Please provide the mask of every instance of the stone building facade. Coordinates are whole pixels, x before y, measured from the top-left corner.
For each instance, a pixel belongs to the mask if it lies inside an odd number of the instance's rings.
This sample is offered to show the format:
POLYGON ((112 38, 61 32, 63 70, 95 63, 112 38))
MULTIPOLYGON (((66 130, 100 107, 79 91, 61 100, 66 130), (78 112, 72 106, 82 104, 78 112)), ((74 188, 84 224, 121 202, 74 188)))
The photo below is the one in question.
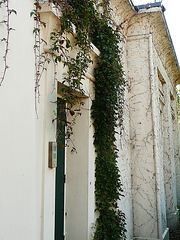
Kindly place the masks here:
MULTIPOLYGON (((120 170, 125 196, 118 203, 120 208, 126 215, 127 240, 152 240, 169 239, 169 229, 175 229, 178 223, 178 207, 180 203, 180 182, 179 139, 178 112, 176 85, 180 83, 180 70, 163 11, 163 6, 159 3, 135 7, 130 0, 110 0, 113 11, 112 18, 122 37, 121 46, 123 50, 123 63, 127 84, 125 96, 123 131, 121 135, 117 135, 117 144, 119 151, 118 166, 120 170)), ((64 69, 63 64, 58 66, 56 78, 59 80, 54 84, 54 65, 51 61, 43 75, 40 88, 41 94, 37 119, 34 109, 34 56, 33 51, 34 37, 32 32, 34 26, 33 19, 28 17, 33 8, 33 1, 18 0, 15 2, 10 0, 11 7, 19 13, 11 17, 12 27, 17 30, 11 34, 8 63, 9 67, 4 83, 0 88, 0 110, 1 114, 0 125, 0 157, 2 164, 0 171, 0 239, 5 240, 32 240, 54 240, 55 216, 56 168, 48 168, 49 150, 49 142, 56 141, 56 128, 55 115, 57 98, 60 98, 64 69), (21 24, 26 21, 26 25, 21 24)), ((99 50, 92 44, 91 55, 93 62, 87 72, 83 87, 85 94, 81 96, 77 94, 85 104, 81 116, 77 118, 74 128, 73 142, 76 146, 77 154, 71 154, 71 142, 64 152, 64 172, 66 179, 64 186, 63 234, 66 240, 91 240, 93 236, 93 227, 97 216, 95 212, 94 186, 95 182, 95 152, 93 144, 93 129, 90 109, 94 95, 94 69, 96 65, 96 58, 99 54, 99 50)), ((49 36, 57 22, 57 14, 52 5, 44 3, 40 12, 41 18, 46 24, 46 28, 42 28, 42 37, 46 43, 43 48, 43 52, 49 52, 50 41, 49 36)), ((0 39, 6 31, 0 24, 0 39)), ((0 7, 0 16, 5 15, 5 10, 0 7)), ((4 53, 0 52, 1 59, 4 53)), ((0 67, 4 68, 0 61, 0 67)))

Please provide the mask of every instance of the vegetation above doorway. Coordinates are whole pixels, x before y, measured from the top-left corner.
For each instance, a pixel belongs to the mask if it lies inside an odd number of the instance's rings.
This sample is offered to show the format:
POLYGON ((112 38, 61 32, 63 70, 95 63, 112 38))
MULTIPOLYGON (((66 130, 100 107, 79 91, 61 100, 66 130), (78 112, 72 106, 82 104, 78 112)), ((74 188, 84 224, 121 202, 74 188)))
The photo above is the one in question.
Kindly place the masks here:
MULTIPOLYGON (((92 41, 101 52, 97 60, 98 64, 95 70, 95 98, 92 104, 92 115, 95 130, 94 137, 94 144, 97 156, 95 162, 96 165, 95 174, 96 179, 95 184, 96 208, 98 215, 95 228, 94 240, 115 240, 126 239, 125 232, 125 215, 118 209, 118 201, 123 194, 122 185, 120 179, 120 173, 117 164, 118 151, 115 143, 116 139, 115 135, 117 124, 121 129, 123 118, 123 110, 125 83, 120 56, 121 51, 119 46, 120 42, 120 38, 118 33, 114 28, 111 18, 111 10, 108 0, 103 0, 99 2, 95 0, 49 0, 49 3, 53 3, 56 9, 59 13, 57 26, 50 36, 51 44, 51 53, 57 53, 53 55, 54 63, 56 68, 61 61, 67 69, 67 73, 64 77, 63 82, 66 87, 62 88, 62 99, 66 102, 68 107, 66 110, 73 116, 75 115, 74 107, 78 101, 75 91, 83 93, 82 86, 82 81, 85 77, 85 74, 89 65, 92 61, 89 53, 92 41), (75 57, 70 56, 69 51, 76 46, 78 51, 75 57), (69 34, 74 36, 75 42, 72 43, 68 36, 69 34)), ((45 23, 41 22, 39 11, 41 8, 40 1, 35 0, 35 8, 31 13, 37 23, 34 29, 35 37, 36 68, 35 91, 39 99, 39 91, 40 79, 45 68, 44 64, 49 61, 48 55, 40 53, 40 38, 41 24, 45 27, 45 23)), ((68 138, 73 133, 72 124, 65 120, 64 124, 69 127, 68 138)))

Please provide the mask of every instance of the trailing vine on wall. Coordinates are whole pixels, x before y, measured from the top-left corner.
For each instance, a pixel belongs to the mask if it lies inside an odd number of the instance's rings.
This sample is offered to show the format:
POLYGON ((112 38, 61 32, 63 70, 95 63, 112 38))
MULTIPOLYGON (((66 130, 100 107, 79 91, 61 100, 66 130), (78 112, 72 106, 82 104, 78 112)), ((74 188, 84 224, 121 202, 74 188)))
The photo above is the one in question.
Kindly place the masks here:
POLYGON ((4 24, 6 28, 6 36, 5 36, 2 38, 0 40, 5 43, 5 48, 3 57, 4 65, 4 66, 0 80, 0 86, 2 86, 2 84, 5 78, 7 70, 9 67, 7 61, 9 49, 9 43, 10 33, 13 29, 14 30, 10 25, 10 16, 12 13, 17 14, 17 13, 14 9, 10 9, 9 4, 9 0, 1 0, 0 3, 0 8, 3 7, 5 7, 6 11, 5 10, 6 14, 5 19, 3 19, 0 23, 0 24, 4 24))
MULTIPOLYGON (((63 82, 65 87, 62 90, 62 98, 67 104, 66 112, 73 116, 75 115, 74 107, 78 102, 77 91, 83 94, 82 83, 89 65, 92 61, 89 54, 92 41, 100 51, 100 55, 97 60, 98 64, 95 70, 95 98, 92 104, 92 115, 95 130, 94 137, 94 145, 97 156, 95 162, 96 167, 95 172, 96 179, 95 184, 96 210, 98 213, 94 236, 94 240, 115 240, 126 239, 125 216, 118 208, 118 201, 123 195, 122 185, 120 179, 120 173, 117 165, 118 151, 115 143, 116 139, 116 126, 122 127, 123 110, 125 83, 121 61, 120 38, 118 33, 115 29, 111 20, 111 12, 109 0, 103 0, 98 2, 95 0, 49 0, 49 3, 53 3, 56 8, 61 14, 58 18, 58 23, 55 29, 51 34, 50 38, 52 47, 51 51, 53 54, 56 65, 58 68, 58 63, 62 62, 67 69, 67 73, 64 77, 63 82), (77 53, 75 57, 70 56, 69 52, 72 48, 77 48, 77 53), (71 42, 69 35, 73 35, 75 41, 71 42)), ((38 12, 38 8, 40 9, 39 1, 35 0, 36 8, 31 14, 35 16, 35 20, 40 23, 40 16, 38 12)), ((69 135, 73 132, 71 123, 64 119, 64 123, 69 129, 69 135)), ((40 24, 34 32, 40 33, 40 24)), ((38 86, 39 84, 39 73, 37 70, 38 76, 38 86)))
POLYGON ((95 30, 92 37, 93 41, 100 51, 98 66, 95 70, 95 99, 92 106, 92 117, 94 121, 95 132, 94 137, 94 143, 97 155, 95 163, 96 165, 95 175, 96 179, 95 186, 96 203, 97 209, 100 215, 97 220, 97 225, 94 240, 106 239, 110 240, 111 239, 117 240, 118 239, 126 239, 125 232, 125 215, 119 210, 117 201, 123 196, 123 192, 122 185, 120 181, 120 173, 117 164, 118 150, 115 144, 116 139, 115 135, 117 124, 122 127, 123 110, 125 83, 121 62, 119 45, 120 39, 118 33, 113 29, 110 14, 109 4, 107 0, 104 4, 103 8, 105 12, 102 17, 97 19, 93 27, 95 30))
POLYGON ((35 109, 37 117, 38 117, 38 110, 37 105, 40 101, 40 81, 43 74, 44 70, 46 70, 46 65, 47 61, 49 64, 50 60, 47 53, 45 53, 41 50, 41 46, 44 41, 41 37, 41 27, 46 27, 46 24, 40 19, 40 15, 39 11, 41 10, 41 5, 40 5, 38 0, 35 0, 34 4, 35 8, 34 9, 30 14, 31 18, 33 16, 35 21, 35 25, 33 31, 35 39, 34 49, 35 57, 35 109))

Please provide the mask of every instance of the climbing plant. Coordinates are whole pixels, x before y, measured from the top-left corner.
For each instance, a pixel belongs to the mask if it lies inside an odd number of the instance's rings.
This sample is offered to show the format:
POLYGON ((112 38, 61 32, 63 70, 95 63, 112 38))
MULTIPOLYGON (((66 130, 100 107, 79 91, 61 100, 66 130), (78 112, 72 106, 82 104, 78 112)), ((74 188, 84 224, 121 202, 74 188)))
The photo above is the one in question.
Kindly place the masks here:
POLYGON ((38 109, 37 105, 40 101, 40 80, 43 74, 44 70, 46 70, 46 65, 47 61, 49 64, 50 60, 47 54, 41 51, 41 46, 44 41, 41 37, 40 31, 41 29, 41 27, 46 27, 46 24, 40 19, 40 15, 39 11, 41 10, 41 6, 38 0, 35 0, 34 4, 34 8, 32 12, 30 14, 31 18, 33 16, 35 21, 35 25, 33 31, 35 39, 34 49, 35 61, 35 109, 37 117, 38 117, 38 109))
POLYGON ((6 15, 5 15, 4 19, 0 21, 0 24, 5 25, 6 31, 4 32, 6 32, 5 36, 0 39, 1 42, 5 43, 5 46, 3 58, 4 66, 2 72, 2 74, 0 78, 0 86, 2 86, 2 84, 5 78, 7 70, 9 67, 7 61, 9 49, 9 45, 10 33, 13 29, 14 30, 10 25, 10 17, 12 13, 17 14, 16 10, 15 9, 11 9, 9 5, 9 0, 1 0, 0 3, 0 8, 3 7, 5 8, 6 15))
MULTIPOLYGON (((123 110, 125 81, 123 75, 121 60, 120 38, 118 33, 111 20, 111 10, 108 0, 97 1, 95 0, 49 0, 61 14, 58 18, 58 23, 55 29, 51 34, 50 38, 52 47, 51 51, 54 55, 54 61, 57 66, 59 62, 63 62, 64 66, 67 68, 67 72, 63 79, 64 87, 62 90, 62 98, 67 104, 67 109, 62 109, 69 112, 73 117, 75 113, 74 107, 78 101, 75 90, 83 94, 82 83, 89 65, 92 61, 89 54, 92 41, 101 52, 97 60, 97 66, 95 70, 95 98, 92 104, 92 117, 94 121, 94 144, 97 157, 95 161, 95 185, 96 209, 98 216, 95 227, 94 240, 115 240, 126 239, 125 216, 118 208, 118 201, 123 195, 122 185, 120 179, 120 173, 117 164, 118 154, 118 150, 116 146, 116 126, 122 127, 123 110), (77 52, 75 57, 70 56, 69 49, 76 48, 77 52), (70 41, 69 35, 73 35, 74 42, 70 41)), ((35 17, 40 22, 38 11, 34 13, 35 17)), ((35 0, 36 8, 40 8, 39 1, 35 0)), ((71 127, 71 124, 64 120, 64 124, 71 127)), ((69 133, 71 135, 72 127, 69 133)), ((35 31, 39 32, 39 28, 35 31)))
POLYGON ((122 118, 125 82, 123 77, 123 73, 120 55, 119 42, 120 41, 118 33, 114 31, 112 27, 108 9, 110 8, 106 1, 104 8, 106 14, 103 15, 101 19, 97 19, 94 26, 95 30, 92 37, 93 41, 100 51, 100 55, 98 61, 98 66, 95 70, 95 99, 92 105, 92 117, 94 121, 95 132, 94 137, 94 143, 97 155, 95 163, 96 165, 95 175, 96 179, 95 186, 96 204, 99 214, 94 240, 104 239, 114 239, 114 240, 126 238, 125 233, 125 216, 118 208, 117 202, 123 194, 122 185, 120 181, 120 173, 117 164, 118 150, 115 144, 115 134, 117 125, 119 119, 119 126, 122 127, 122 118))

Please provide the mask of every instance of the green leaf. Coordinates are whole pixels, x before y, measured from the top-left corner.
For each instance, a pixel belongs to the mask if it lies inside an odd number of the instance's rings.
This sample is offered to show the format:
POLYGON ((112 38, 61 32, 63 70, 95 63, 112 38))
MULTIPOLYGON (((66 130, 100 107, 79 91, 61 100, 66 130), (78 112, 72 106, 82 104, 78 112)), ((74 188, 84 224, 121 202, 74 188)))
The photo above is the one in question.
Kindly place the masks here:
POLYGON ((38 28, 34 28, 33 31, 33 33, 38 32, 40 32, 40 29, 38 28))
POLYGON ((10 14, 14 13, 14 14, 18 15, 17 14, 16 10, 12 9, 8 11, 10 12, 10 14))
POLYGON ((31 17, 35 14, 33 10, 30 14, 30 18, 31 17))

